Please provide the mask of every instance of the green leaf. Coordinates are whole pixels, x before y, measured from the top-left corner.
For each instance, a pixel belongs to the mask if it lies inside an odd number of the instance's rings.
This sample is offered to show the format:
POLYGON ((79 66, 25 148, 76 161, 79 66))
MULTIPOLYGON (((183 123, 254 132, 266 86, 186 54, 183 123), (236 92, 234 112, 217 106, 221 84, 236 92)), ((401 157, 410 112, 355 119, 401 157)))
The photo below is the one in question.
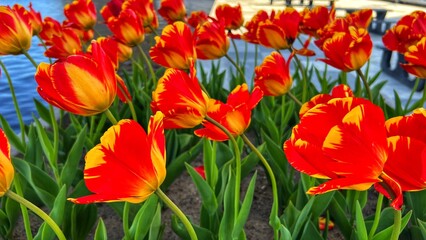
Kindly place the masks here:
POLYGON ((311 211, 312 215, 312 219, 316 219, 320 217, 320 215, 324 213, 324 212, 328 207, 334 196, 335 192, 336 191, 331 191, 324 194, 314 196, 314 202, 311 211))
MULTIPOLYGON (((65 206, 66 200, 66 188, 67 187, 63 186, 57 196, 54 202, 54 205, 49 215, 52 220, 55 221, 58 226, 62 226, 61 225, 64 219, 65 206)), ((40 239, 45 240, 54 239, 55 235, 55 234, 49 225, 45 222, 44 222, 39 229, 38 233, 37 234, 34 238, 36 240, 40 239)))
POLYGON ((203 178, 197 173, 193 167, 188 164, 185 163, 187 170, 198 190, 200 194, 202 202, 202 204, 207 211, 208 211, 209 215, 212 215, 216 213, 218 206, 217 200, 215 196, 215 194, 213 190, 203 178))
MULTIPOLYGON (((172 221, 171 219, 172 227, 173 231, 182 239, 190 239, 189 235, 185 227, 178 217, 176 215, 172 215, 172 221)), ((199 240, 214 240, 212 232, 205 228, 203 228, 197 225, 192 224, 193 227, 199 240)))
POLYGON ((333 216, 334 221, 341 231, 345 238, 346 239, 350 239, 352 232, 352 227, 348 220, 348 219, 343 207, 339 204, 338 198, 341 193, 336 191, 335 195, 330 204, 330 215, 333 216))
MULTIPOLYGON (((243 179, 250 174, 258 163, 260 159, 258 157, 255 153, 256 152, 250 152, 250 154, 243 159, 242 158, 241 171, 241 178, 243 179)), ((265 144, 263 144, 258 147, 257 148, 259 152, 263 154, 265 149, 265 144)))
POLYGON ((80 159, 82 159, 82 154, 85 141, 86 137, 86 126, 84 126, 84 127, 80 132, 77 137, 71 149, 68 154, 67 159, 63 168, 61 172, 61 179, 62 183, 67 185, 68 188, 71 184, 76 175, 77 170, 79 165, 80 159))
POLYGON ((298 236, 303 224, 308 220, 311 209, 312 206, 314 202, 314 198, 310 198, 308 202, 304 207, 300 213, 298 217, 292 232, 293 239, 294 239, 298 236))
POLYGON ((36 124, 36 128, 39 138, 40 143, 45 154, 51 165, 54 158, 54 152, 52 144, 47 134, 45 129, 37 118, 34 118, 34 120, 36 124))
POLYGON ((158 197, 154 194, 152 194, 143 204, 142 206, 137 213, 129 230, 131 238, 133 235, 135 239, 144 239, 149 231, 150 225, 154 216, 158 202, 158 197))
POLYGON ((13 163, 15 168, 25 179, 31 186, 38 196, 49 209, 53 209, 55 199, 58 194, 59 190, 57 183, 45 172, 40 169, 32 164, 16 158, 12 158, 13 163))
POLYGON ((211 188, 214 189, 218 180, 218 169, 216 163, 216 158, 217 146, 216 142, 212 142, 208 139, 204 139, 203 142, 203 160, 206 178, 206 180, 211 188))
POLYGON ((254 192, 256 179, 257 175, 257 171, 251 179, 244 199, 237 217, 232 233, 233 239, 238 238, 240 235, 246 222, 249 215, 253 199, 254 192))
POLYGON ((290 232, 285 226, 281 224, 280 229, 279 227, 279 231, 281 238, 280 236, 280 240, 285 240, 292 239, 291 233, 290 232))
POLYGON ((167 167, 167 173, 166 178, 160 187, 164 190, 166 190, 170 185, 183 171, 185 167, 184 163, 186 162, 190 162, 196 158, 199 154, 201 152, 202 146, 202 142, 201 140, 197 142, 197 144, 187 151, 178 156, 175 160, 174 158, 167 167))
POLYGON ((107 232, 106 227, 102 219, 103 218, 99 218, 98 224, 95 231, 94 240, 107 240, 107 232))
MULTIPOLYGON (((157 204, 156 210, 152 221, 150 225, 149 236, 148 240, 156 240, 159 238, 161 229, 162 228, 161 219, 161 205, 159 204, 157 204)), ((140 238, 134 238, 137 239, 142 239, 140 238)))
MULTIPOLYGON (((390 226, 374 235, 373 240, 387 240, 391 237, 393 229, 393 225, 390 226)), ((410 211, 402 218, 401 222, 401 226, 400 230, 402 233, 402 231, 406 226, 412 214, 412 211, 410 211)))
POLYGON ((219 239, 227 239, 230 237, 230 233, 232 233, 234 225, 234 220, 236 216, 234 216, 235 210, 234 206, 235 190, 235 175, 231 170, 231 169, 230 165, 226 165, 229 167, 224 168, 223 171, 229 171, 229 177, 226 185, 223 202, 224 206, 223 207, 223 215, 220 223, 219 230, 219 239))
MULTIPOLYGON (((96 205, 92 204, 88 204, 84 205, 68 203, 68 204, 72 204, 71 211, 71 215, 70 219, 65 219, 65 221, 70 221, 70 223, 64 223, 71 225, 70 233, 71 232, 72 239, 86 239, 88 234, 89 234, 96 222, 98 213, 96 205)), ((107 207, 105 204, 101 207, 107 207)))
POLYGON ((365 223, 363 216, 362 209, 359 203, 359 201, 356 201, 356 232, 358 239, 368 239, 368 236, 366 228, 365 223))
POLYGON ((7 138, 11 145, 21 153, 25 153, 25 147, 21 140, 20 139, 15 133, 8 123, 2 115, 0 115, 0 119, 2 127, 3 130, 7 138))
POLYGON ((52 125, 50 112, 49 109, 38 100, 34 98, 35 108, 36 106, 37 112, 38 114, 43 121, 47 122, 50 126, 52 125))
POLYGON ((419 219, 417 219, 417 222, 420 229, 421 233, 423 237, 423 239, 426 239, 426 222, 422 221, 419 219))
POLYGON ((305 226, 301 235, 300 239, 322 239, 322 237, 317 228, 312 221, 308 221, 305 225, 305 226))

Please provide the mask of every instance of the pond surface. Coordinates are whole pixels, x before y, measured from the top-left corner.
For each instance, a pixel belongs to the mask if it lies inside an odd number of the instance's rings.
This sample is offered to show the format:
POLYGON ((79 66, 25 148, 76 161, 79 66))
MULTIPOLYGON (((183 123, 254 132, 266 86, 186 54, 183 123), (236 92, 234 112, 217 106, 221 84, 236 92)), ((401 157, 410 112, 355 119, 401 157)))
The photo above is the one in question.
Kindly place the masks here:
MULTIPOLYGON (((35 109, 34 99, 36 99, 43 103, 46 103, 39 95, 36 90, 37 85, 34 79, 34 76, 36 69, 24 55, 9 55, 5 56, 0 56, 0 60, 3 62, 11 77, 18 103, 25 122, 27 124, 33 121, 33 115, 37 116, 37 113, 35 109)), ((40 12, 43 19, 48 16, 53 18, 61 22, 64 20, 63 8, 65 4, 65 1, 58 0, 46 1, 38 0, 34 1, 24 0, 8 0, 0 2, 1 5, 7 5, 12 6, 16 3, 23 5, 26 9, 32 1, 33 9, 40 12)), ((0 113, 9 123, 15 131, 19 131, 19 125, 18 120, 13 103, 8 82, 3 70, 1 70, 0 83, 0 113)), ((41 45, 37 37, 33 37, 31 47, 28 52, 34 59, 37 63, 44 62, 48 62, 48 59, 43 54, 45 50, 41 45)))

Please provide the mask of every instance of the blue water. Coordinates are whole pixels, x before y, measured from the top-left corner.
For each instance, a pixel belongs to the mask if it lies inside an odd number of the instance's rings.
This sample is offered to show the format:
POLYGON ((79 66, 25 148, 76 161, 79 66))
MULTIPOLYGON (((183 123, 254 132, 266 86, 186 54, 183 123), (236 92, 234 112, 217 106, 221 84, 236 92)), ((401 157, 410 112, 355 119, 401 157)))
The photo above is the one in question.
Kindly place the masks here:
MULTIPOLYGON (((9 55, 5 56, 0 56, 0 60, 4 63, 11 77, 20 110, 27 125, 33 121, 33 114, 37 117, 37 112, 35 108, 34 99, 36 99, 44 103, 46 102, 39 96, 36 90, 37 85, 34 79, 34 75, 36 70, 29 60, 23 55, 9 55)), ((32 2, 33 8, 41 13, 43 19, 48 16, 52 17, 60 22, 64 21, 63 8, 65 4, 65 0, 44 1, 44 0, 8 0, 4 1, 0 1, 0 5, 7 5, 11 6, 17 3, 22 5, 27 8, 30 2, 32 2)), ((0 79, 0 114, 5 118, 15 131, 19 132, 19 125, 18 120, 13 103, 7 79, 2 69, 0 79)), ((43 54, 45 50, 42 46, 39 46, 40 43, 37 37, 33 37, 31 47, 28 52, 37 63, 44 62, 48 62, 48 60, 43 54)))

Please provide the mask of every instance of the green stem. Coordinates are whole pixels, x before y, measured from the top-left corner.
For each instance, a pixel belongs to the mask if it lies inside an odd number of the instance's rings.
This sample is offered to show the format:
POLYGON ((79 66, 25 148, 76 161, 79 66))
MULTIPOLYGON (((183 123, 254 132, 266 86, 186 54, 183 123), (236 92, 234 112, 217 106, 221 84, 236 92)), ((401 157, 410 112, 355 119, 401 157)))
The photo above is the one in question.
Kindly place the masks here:
POLYGON ((114 124, 114 125, 118 123, 118 122, 114 116, 108 108, 104 113, 105 113, 105 114, 112 124, 114 124))
POLYGON ((49 104, 49 109, 51 118, 53 133, 54 140, 53 141, 53 159, 51 159, 55 176, 58 184, 60 186, 62 185, 60 176, 57 165, 57 161, 59 149, 59 133, 58 124, 55 115, 53 106, 49 104))
POLYGON ((23 50, 23 54, 26 56, 36 69, 37 69, 38 65, 34 60, 28 53, 27 51, 23 50))
MULTIPOLYGON (((47 46, 39 34, 36 35, 43 47, 44 47, 45 51, 49 50, 48 49, 47 46)), ((52 61, 50 57, 47 59, 49 59, 49 63, 52 64, 52 61)))
POLYGON ((367 95, 370 101, 373 102, 373 99, 370 87, 369 86, 368 82, 365 76, 360 69, 355 70, 361 79, 362 80, 367 92, 367 95))
POLYGON ((244 72, 242 70, 234 60, 227 54, 224 56, 234 65, 241 76, 243 80, 244 84, 245 83, 247 82, 245 78, 244 72))
POLYGON ((187 230, 191 240, 197 240, 198 238, 193 227, 190 222, 186 216, 176 204, 159 188, 155 192, 160 199, 177 215, 184 225, 187 230))
POLYGON ((278 196, 276 180, 272 169, 267 161, 264 157, 259 151, 252 143, 247 137, 244 133, 241 136, 243 140, 258 157, 259 158, 266 169, 270 178, 273 196, 273 204, 271 210, 270 221, 269 223, 272 227, 274 231, 274 239, 278 239, 278 231, 280 226, 280 222, 278 214, 278 196))
POLYGON ((25 133, 25 123, 24 125, 22 114, 19 107, 15 92, 11 77, 5 66, 1 60, 0 61, 0 65, 4 72, 9 85, 10 91, 14 105, 15 111, 17 115, 20 127, 21 133, 21 140, 24 147, 25 148, 26 148, 25 133))
POLYGON ((137 60, 136 60, 131 57, 130 59, 132 63, 136 65, 136 66, 141 72, 145 72, 145 69, 139 64, 137 60))
POLYGON ((128 97, 125 93, 127 92, 122 88, 123 87, 119 84, 117 84, 120 90, 123 94, 124 98, 125 96, 126 101, 129 106, 132 116, 133 120, 137 121, 137 117, 133 102, 128 97))
POLYGON ((408 112, 407 111, 409 104, 411 101, 414 94, 414 93, 418 87, 419 83, 420 83, 420 79, 417 77, 415 81, 415 83, 412 89, 408 99, 404 107, 404 112, 408 112))
POLYGON ((383 200, 383 195, 381 194, 379 194, 377 201, 375 214, 372 226, 369 233, 368 238, 369 240, 372 239, 376 231, 379 224, 380 217, 381 213, 381 211, 383 200))
POLYGON ((153 89, 155 86, 157 81, 155 72, 154 71, 151 63, 147 56, 140 45, 137 45, 138 49, 139 50, 147 65, 151 74, 151 78, 153 83, 153 89))
MULTIPOLYGON (((306 72, 303 66, 303 65, 300 60, 296 54, 294 54, 294 58, 296 61, 300 71, 302 75, 302 82, 303 86, 302 93, 302 100, 304 103, 307 99, 307 95, 308 81, 306 74, 306 72)), ((291 49, 290 50, 291 52, 291 49)))
MULTIPOLYGON (((22 204, 20 204, 24 225, 25 230, 27 238, 27 240, 32 240, 33 238, 33 236, 31 230, 31 226, 30 222, 27 208, 22 204)), ((14 178, 14 184, 16 191, 18 195, 23 197, 23 193, 21 184, 20 180, 20 176, 18 173, 14 178)))
POLYGON ((237 46, 234 39, 232 37, 231 39, 232 45, 233 45, 236 57, 236 63, 239 67, 240 62, 239 58, 239 54, 237 46))
POLYGON ((398 210, 394 209, 394 222, 392 234, 390 240, 397 240, 399 239, 399 235, 401 230, 401 219, 402 213, 401 215, 401 210, 398 210))
MULTIPOLYGON (((419 107, 421 108, 422 106, 423 108, 426 101, 426 83, 423 88, 423 93, 420 103, 419 107)), ((423 81, 425 81, 424 79, 423 81)))
POLYGON ((234 209, 234 215, 235 219, 237 217, 239 212, 240 196, 241 175, 241 156, 239 148, 237 143, 235 139, 231 133, 222 125, 218 122, 212 118, 206 115, 205 119, 216 126, 217 127, 224 132, 232 143, 234 147, 235 161, 236 180, 235 187, 235 191, 234 196, 235 194, 234 209))
POLYGON ((126 202, 124 202, 123 213, 122 219, 123 221, 123 228, 125 236, 124 237, 125 240, 128 240, 130 236, 129 229, 129 217, 130 203, 126 202))
POLYGON ((7 191, 5 194, 6 196, 19 203, 22 204, 33 212, 41 218, 48 224, 55 233, 57 236, 59 240, 66 240, 66 239, 63 233, 56 223, 52 218, 39 208, 35 205, 24 198, 11 191, 7 191))
POLYGON ((284 133, 285 129, 285 125, 286 123, 284 122, 285 116, 286 115, 285 110, 286 96, 284 95, 282 96, 281 97, 281 119, 280 123, 281 122, 280 128, 284 133))
POLYGON ((288 93, 287 91, 287 95, 297 104, 301 107, 303 104, 300 100, 289 91, 288 93))
POLYGON ((150 25, 148 25, 148 27, 152 32, 153 33, 157 36, 159 36, 159 35, 155 29, 150 25))

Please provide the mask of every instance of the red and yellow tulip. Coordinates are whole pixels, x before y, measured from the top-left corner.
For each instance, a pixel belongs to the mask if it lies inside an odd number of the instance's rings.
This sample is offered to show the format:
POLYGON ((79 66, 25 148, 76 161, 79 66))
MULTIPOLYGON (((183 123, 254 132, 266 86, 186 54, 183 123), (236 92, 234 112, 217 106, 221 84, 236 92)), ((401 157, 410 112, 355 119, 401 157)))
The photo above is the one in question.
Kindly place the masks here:
POLYGON ((122 9, 122 6, 124 2, 124 0, 110 0, 108 3, 101 8, 100 12, 105 22, 108 22, 109 18, 112 17, 118 17, 122 9))
POLYGON ((202 91, 197 78, 196 79, 194 66, 193 65, 189 76, 185 71, 169 68, 159 80, 156 88, 152 94, 152 99, 151 106, 152 112, 161 111, 165 114, 164 123, 166 129, 175 128, 192 128, 200 124, 204 119, 207 112, 209 100, 208 96, 202 91))
POLYGON ((207 21, 197 27, 194 33, 194 37, 196 40, 195 46, 198 58, 203 59, 217 59, 222 57, 227 54, 229 47, 230 41, 226 34, 225 29, 223 22, 215 21, 207 21))
POLYGON ((65 5, 64 9, 64 13, 68 20, 75 24, 76 25, 80 28, 86 30, 92 29, 96 23, 97 18, 96 13, 96 9, 94 3, 90 0, 75 0, 71 3, 65 5))
POLYGON ((197 57, 195 46, 195 40, 189 26, 184 23, 179 21, 172 24, 166 26, 163 30, 161 36, 155 37, 156 43, 150 50, 149 53, 153 61, 158 64, 168 68, 189 69, 192 61, 196 61, 197 57))
POLYGON ((50 17, 46 17, 43 21, 42 26, 42 30, 40 33, 40 37, 44 40, 45 44, 49 46, 53 44, 52 40, 54 36, 61 36, 62 34, 62 27, 60 23, 56 20, 50 17))
POLYGON ((293 128, 291 138, 284 143, 284 151, 290 164, 299 171, 317 178, 328 179, 328 181, 308 190, 308 194, 319 194, 338 189, 351 189, 361 191, 366 190, 376 183, 382 181, 380 177, 387 159, 387 146, 384 114, 381 108, 362 98, 347 97, 345 98, 334 98, 310 109, 301 117, 300 123, 293 128))
POLYGON ((360 69, 369 59, 372 52, 373 45, 369 34, 366 29, 360 28, 358 29, 350 25, 347 32, 336 32, 332 37, 327 39, 322 46, 324 51, 325 59, 318 59, 332 66, 343 71, 347 72, 360 69))
POLYGON ((202 11, 192 11, 190 15, 187 20, 187 23, 194 28, 197 28, 199 24, 200 25, 209 20, 209 18, 206 12, 202 11))
MULTIPOLYGON (((226 104, 218 100, 213 100, 208 109, 207 115, 222 125, 234 136, 238 136, 244 133, 249 126, 251 119, 251 112, 261 100, 263 96, 263 92, 256 86, 251 93, 249 92, 246 83, 238 86, 229 94, 226 104)), ((200 137, 205 137, 211 140, 220 141, 228 140, 230 138, 224 132, 215 125, 204 119, 203 124, 204 128, 198 129, 193 133, 200 137)))
POLYGON ((269 16, 267 12, 263 10, 259 10, 252 18, 252 19, 245 24, 245 28, 248 30, 240 37, 244 40, 251 43, 258 44, 259 44, 258 34, 257 34, 259 26, 260 23, 264 22, 269 19, 270 20, 274 18, 275 12, 276 11, 271 11, 271 16, 269 16))
POLYGON ((40 12, 35 11, 32 7, 32 5, 30 2, 29 6, 29 10, 28 10, 31 26, 33 30, 33 35, 37 35, 41 32, 42 28, 42 18, 40 12))
POLYGON ((7 138, 2 129, 0 129, 0 197, 2 197, 9 189, 11 185, 14 178, 14 168, 11 162, 10 149, 10 145, 7 138))
POLYGON ((170 24, 177 21, 186 21, 186 8, 183 0, 161 0, 160 3, 160 8, 158 9, 158 13, 170 24))
POLYGON ((255 68, 255 73, 254 84, 260 88, 266 96, 280 96, 286 94, 290 89, 292 85, 292 77, 290 73, 290 63, 292 58, 292 54, 287 61, 283 58, 281 54, 277 52, 273 52, 268 56, 266 57, 261 65, 255 68))
POLYGON ((32 31, 30 20, 28 14, 24 14, 21 12, 11 8, 8 6, 0 6, 0 55, 6 55, 10 54, 15 55, 20 54, 29 49, 31 45, 32 31))
POLYGON ((280 11, 276 14, 272 20, 267 20, 260 23, 257 32, 257 37, 261 45, 272 48, 277 50, 282 49, 286 49, 290 48, 297 36, 299 32, 299 25, 301 21, 301 16, 298 11, 293 8, 288 7, 284 11, 280 11))
POLYGON ((323 6, 316 6, 311 9, 307 8, 306 8, 301 12, 301 16, 302 18, 300 26, 300 31, 304 33, 312 36, 318 39, 318 35, 317 31, 323 28, 335 19, 335 10, 333 9, 329 10, 327 7, 323 6))
POLYGON ((37 90, 41 97, 49 103, 57 107, 75 114, 86 116, 94 115, 103 112, 108 109, 116 97, 117 91, 117 81, 114 69, 113 64, 106 54, 101 48, 97 42, 92 42, 92 55, 74 55, 59 60, 52 64, 42 63, 38 66, 35 78, 38 84, 37 90))
POLYGON ((123 3, 122 9, 131 9, 140 17, 144 27, 145 27, 145 32, 147 33, 151 33, 153 29, 157 29, 159 26, 158 18, 156 12, 154 8, 153 0, 128 0, 123 3))
POLYGON ((224 3, 225 4, 221 4, 216 7, 215 12, 216 18, 220 21, 224 21, 225 29, 230 30, 234 30, 238 29, 244 24, 244 20, 241 7, 240 4, 234 6, 224 3))
POLYGON ((116 38, 121 42, 131 47, 136 45, 144 41, 145 37, 145 33, 143 24, 141 20, 133 10, 129 9, 124 9, 126 10, 121 11, 118 17, 110 17, 107 23, 108 27, 116 38))
POLYGON ((61 59, 68 57, 68 56, 82 53, 82 44, 80 38, 74 30, 70 28, 61 30, 61 36, 54 35, 51 40, 51 47, 46 50, 44 54, 47 57, 61 59))
POLYGON ((388 159, 384 167, 384 172, 397 182, 401 187, 402 191, 418 191, 426 189, 426 134, 426 111, 423 107, 415 110, 411 115, 407 116, 394 117, 386 121, 386 126, 388 138, 389 154, 388 159))
POLYGON ((400 65, 408 72, 420 78, 426 78, 426 58, 425 60, 426 52, 426 37, 424 37, 414 45, 411 45, 407 50, 404 55, 405 60, 409 63, 403 64, 400 65))
POLYGON ((166 175, 166 162, 165 141, 163 123, 163 115, 160 111, 150 118, 148 129, 148 134, 136 121, 130 120, 122 120, 107 130, 101 138, 101 142, 93 148, 86 154, 85 159, 84 179, 87 187, 94 194, 82 197, 67 199, 78 204, 85 204, 99 202, 111 202, 124 201, 132 203, 139 203, 144 201, 160 187, 164 180, 166 175))

